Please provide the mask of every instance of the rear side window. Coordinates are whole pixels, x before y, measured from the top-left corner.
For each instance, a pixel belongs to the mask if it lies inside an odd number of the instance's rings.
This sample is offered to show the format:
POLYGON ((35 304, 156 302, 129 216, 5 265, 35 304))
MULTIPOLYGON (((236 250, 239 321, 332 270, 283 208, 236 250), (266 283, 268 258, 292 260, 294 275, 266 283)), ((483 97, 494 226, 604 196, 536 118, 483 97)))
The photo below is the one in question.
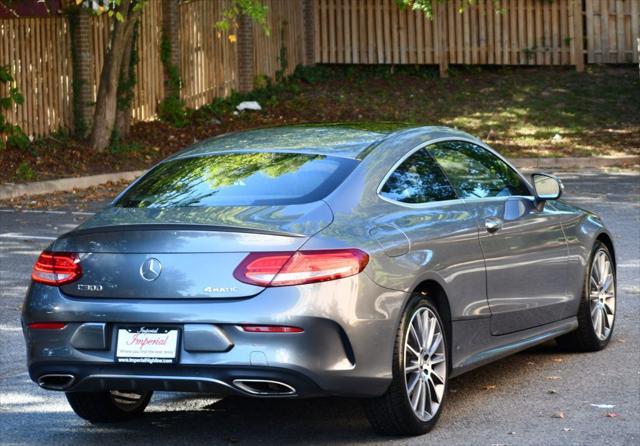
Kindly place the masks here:
POLYGON ((389 199, 400 202, 416 204, 437 201, 456 199, 456 193, 438 165, 425 149, 420 149, 404 161, 390 176, 380 191, 380 195, 389 199))
POLYGON ((330 193, 347 177, 357 164, 356 160, 310 154, 263 152, 243 152, 174 159, 158 165, 123 195, 114 206, 121 207, 155 208, 180 207, 203 207, 218 206, 299 204, 320 200, 330 193))
POLYGON ((530 195, 530 191, 519 175, 506 163, 489 151, 475 144, 464 141, 445 141, 428 146, 428 150, 442 168, 458 194, 462 198, 475 198, 496 197, 517 195, 526 196, 530 195))

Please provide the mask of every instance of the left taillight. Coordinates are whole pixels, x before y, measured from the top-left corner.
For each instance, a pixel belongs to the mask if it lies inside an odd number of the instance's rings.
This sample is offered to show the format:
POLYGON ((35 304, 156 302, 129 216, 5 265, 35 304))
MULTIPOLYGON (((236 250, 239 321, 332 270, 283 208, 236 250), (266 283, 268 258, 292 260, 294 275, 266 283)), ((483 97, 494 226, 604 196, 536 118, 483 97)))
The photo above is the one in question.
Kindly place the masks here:
POLYGON ((78 253, 62 252, 55 252, 43 251, 40 255, 35 264, 32 271, 32 280, 44 284, 58 286, 72 282, 79 279, 82 275, 82 270, 78 253))

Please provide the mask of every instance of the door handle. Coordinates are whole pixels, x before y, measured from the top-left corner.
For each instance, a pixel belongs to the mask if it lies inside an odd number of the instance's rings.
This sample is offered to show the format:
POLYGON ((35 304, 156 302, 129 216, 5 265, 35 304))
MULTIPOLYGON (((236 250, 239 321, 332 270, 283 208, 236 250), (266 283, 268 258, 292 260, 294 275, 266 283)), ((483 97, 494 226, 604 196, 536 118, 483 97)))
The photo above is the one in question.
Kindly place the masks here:
POLYGON ((499 218, 495 217, 490 217, 485 219, 485 227, 488 233, 494 233, 501 229, 503 225, 503 220, 499 218))

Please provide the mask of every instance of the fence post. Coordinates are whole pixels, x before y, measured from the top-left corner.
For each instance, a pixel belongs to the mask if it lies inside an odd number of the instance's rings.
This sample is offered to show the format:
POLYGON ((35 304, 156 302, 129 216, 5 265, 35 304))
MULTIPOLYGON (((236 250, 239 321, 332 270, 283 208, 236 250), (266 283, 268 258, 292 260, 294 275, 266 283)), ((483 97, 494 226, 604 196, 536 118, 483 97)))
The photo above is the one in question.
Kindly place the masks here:
POLYGON ((253 23, 250 17, 242 14, 238 19, 237 42, 237 61, 238 83, 238 88, 240 92, 247 92, 253 90, 254 68, 254 48, 253 23))
POLYGON ((584 64, 584 34, 583 9, 583 4, 582 0, 572 0, 572 6, 571 4, 574 20, 573 37, 572 42, 574 53, 576 72, 584 72, 585 67, 584 64))
POLYGON ((315 65, 315 4, 314 0, 303 0, 303 22, 304 44, 304 65, 315 65))
POLYGON ((93 76, 94 55, 91 40, 92 18, 87 8, 74 8, 69 16, 70 24, 72 53, 73 117, 73 126, 75 134, 79 137, 83 138, 87 136, 92 126, 94 110, 94 102, 93 87, 95 83, 93 76))
POLYGON ((439 74, 441 78, 448 78, 448 55, 447 42, 446 5, 441 2, 435 2, 436 12, 435 24, 437 28, 437 44, 438 52, 439 74))

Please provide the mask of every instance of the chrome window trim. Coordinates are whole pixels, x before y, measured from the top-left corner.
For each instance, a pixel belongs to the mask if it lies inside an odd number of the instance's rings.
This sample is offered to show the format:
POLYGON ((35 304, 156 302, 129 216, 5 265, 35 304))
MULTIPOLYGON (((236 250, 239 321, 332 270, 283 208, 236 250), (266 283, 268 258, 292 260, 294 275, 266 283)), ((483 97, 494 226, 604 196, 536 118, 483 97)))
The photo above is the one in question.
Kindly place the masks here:
MULTIPOLYGON (((454 204, 470 202, 482 200, 516 197, 534 198, 535 196, 532 192, 532 186, 513 164, 489 146, 477 139, 458 136, 450 136, 433 139, 422 143, 413 148, 403 155, 389 170, 380 182, 376 190, 376 195, 381 199, 387 202, 401 206, 411 208, 427 208, 435 204, 454 204), (488 197, 467 199, 459 198, 451 200, 446 200, 434 201, 423 203, 405 203, 382 196, 381 191, 384 185, 395 170, 408 158, 418 151, 431 145, 447 141, 462 141, 477 145, 488 151, 506 164, 509 168, 513 170, 524 183, 530 193, 528 196, 514 195, 503 197, 488 197)), ((440 168, 443 169, 438 162, 434 159, 440 168)))

